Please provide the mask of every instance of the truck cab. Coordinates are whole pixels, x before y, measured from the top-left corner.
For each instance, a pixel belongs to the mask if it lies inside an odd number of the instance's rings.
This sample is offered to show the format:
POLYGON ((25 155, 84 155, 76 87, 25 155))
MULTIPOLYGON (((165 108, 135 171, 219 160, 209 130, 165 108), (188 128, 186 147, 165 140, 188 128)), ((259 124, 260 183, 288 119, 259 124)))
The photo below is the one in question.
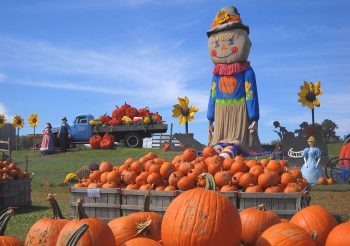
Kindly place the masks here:
MULTIPOLYGON (((73 124, 69 124, 70 129, 71 133, 71 142, 74 143, 87 143, 89 142, 89 138, 93 135, 93 127, 90 123, 89 124, 90 120, 94 119, 93 115, 89 114, 79 114, 81 115, 77 115, 73 122, 73 124)), ((52 129, 52 130, 56 137, 60 130, 60 127, 56 127, 52 129)))

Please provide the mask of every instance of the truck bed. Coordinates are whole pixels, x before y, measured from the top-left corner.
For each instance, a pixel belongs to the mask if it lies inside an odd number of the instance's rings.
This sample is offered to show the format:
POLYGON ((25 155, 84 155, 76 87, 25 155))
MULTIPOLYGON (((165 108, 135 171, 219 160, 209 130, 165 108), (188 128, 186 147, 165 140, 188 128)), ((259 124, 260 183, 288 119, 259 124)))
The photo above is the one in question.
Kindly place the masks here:
POLYGON ((102 126, 104 125, 99 126, 95 126, 93 131, 98 134, 101 133, 112 132, 110 133, 123 132, 133 132, 162 133, 166 133, 167 131, 168 125, 166 124, 161 123, 157 124, 133 124, 127 125, 107 126, 102 126))

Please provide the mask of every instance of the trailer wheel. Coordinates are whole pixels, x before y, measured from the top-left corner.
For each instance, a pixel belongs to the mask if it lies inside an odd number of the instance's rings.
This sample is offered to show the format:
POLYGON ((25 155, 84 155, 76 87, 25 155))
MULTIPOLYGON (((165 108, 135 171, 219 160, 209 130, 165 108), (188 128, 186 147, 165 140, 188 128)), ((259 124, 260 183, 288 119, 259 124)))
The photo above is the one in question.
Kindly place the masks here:
POLYGON ((135 132, 131 132, 131 133, 126 134, 124 138, 124 142, 127 147, 136 148, 141 148, 143 145, 143 139, 139 133, 135 132))

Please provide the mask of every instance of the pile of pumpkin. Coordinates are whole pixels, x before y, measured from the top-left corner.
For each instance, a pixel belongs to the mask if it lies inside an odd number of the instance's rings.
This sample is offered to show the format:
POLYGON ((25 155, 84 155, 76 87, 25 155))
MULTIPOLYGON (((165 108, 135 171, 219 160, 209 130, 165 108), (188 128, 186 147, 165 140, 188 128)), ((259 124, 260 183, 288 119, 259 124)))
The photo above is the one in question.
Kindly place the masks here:
POLYGON ((29 177, 29 173, 25 171, 22 171, 15 163, 11 161, 6 160, 4 161, 0 161, 0 176, 1 180, 0 181, 10 181, 18 179, 24 179, 29 177))
POLYGON ((89 121, 91 125, 113 125, 111 126, 126 124, 154 124, 163 122, 162 117, 156 112, 151 112, 148 107, 138 109, 126 103, 119 107, 117 106, 112 112, 112 117, 107 114, 100 116, 98 119, 89 121))
MULTIPOLYGON (((280 245, 331 246, 350 245, 350 221, 338 225, 333 215, 321 206, 313 205, 305 208, 296 213, 290 220, 282 219, 272 211, 265 211, 264 206, 260 205, 256 208, 247 208, 239 212, 229 199, 219 193, 215 192, 215 180, 210 174, 204 174, 207 184, 205 189, 200 187, 183 192, 171 202, 163 217, 156 213, 148 211, 149 197, 146 190, 144 211, 138 212, 112 220, 107 224, 102 220, 95 218, 89 218, 85 213, 82 200, 77 200, 77 219, 69 220, 64 218, 55 199, 49 194, 48 199, 51 204, 54 214, 53 218, 45 218, 38 221, 32 226, 27 234, 25 241, 26 246, 62 245, 95 246, 101 245, 110 246, 137 246, 142 245, 153 246, 178 246, 182 245, 195 246, 218 245, 223 246, 255 245, 259 246, 272 245, 280 245), (74 244, 68 243, 76 231, 80 232, 79 237, 75 237, 74 244), (84 235, 84 226, 86 231, 84 235)), ((1 235, 0 244, 15 246, 23 244, 13 237, 1 235)), ((0 232, 4 232, 8 220, 4 221, 4 212, 0 217, 0 232)))
POLYGON ((102 137, 99 135, 98 134, 91 137, 90 136, 89 143, 92 149, 110 149, 113 147, 115 140, 114 136, 108 133, 107 133, 102 137))
POLYGON ((118 188, 146 190, 153 189, 161 191, 167 191, 180 190, 185 191, 197 187, 204 187, 206 182, 201 175, 203 173, 208 173, 214 176, 215 181, 218 191, 227 192, 240 190, 246 192, 299 192, 303 190, 308 183, 302 176, 300 169, 295 167, 289 169, 287 161, 283 160, 251 160, 245 159, 241 156, 237 156, 233 159, 220 157, 215 150, 211 146, 207 146, 202 150, 203 156, 198 156, 194 149, 188 148, 180 155, 175 156, 171 162, 158 157, 154 152, 147 153, 139 159, 129 158, 121 165, 115 166, 105 160, 101 163, 98 170, 91 172, 89 176, 77 183, 74 187, 103 188, 118 188))

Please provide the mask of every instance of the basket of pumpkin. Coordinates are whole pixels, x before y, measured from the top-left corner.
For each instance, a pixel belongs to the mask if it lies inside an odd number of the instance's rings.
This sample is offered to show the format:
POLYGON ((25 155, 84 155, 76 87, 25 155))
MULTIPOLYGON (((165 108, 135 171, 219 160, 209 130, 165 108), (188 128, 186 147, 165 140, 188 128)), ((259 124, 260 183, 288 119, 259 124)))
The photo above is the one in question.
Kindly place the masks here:
POLYGON ((24 171, 12 161, 7 160, 3 161, 0 161, 1 176, 0 189, 0 210, 8 207, 16 206, 20 206, 31 205, 31 180, 27 171, 24 171))

